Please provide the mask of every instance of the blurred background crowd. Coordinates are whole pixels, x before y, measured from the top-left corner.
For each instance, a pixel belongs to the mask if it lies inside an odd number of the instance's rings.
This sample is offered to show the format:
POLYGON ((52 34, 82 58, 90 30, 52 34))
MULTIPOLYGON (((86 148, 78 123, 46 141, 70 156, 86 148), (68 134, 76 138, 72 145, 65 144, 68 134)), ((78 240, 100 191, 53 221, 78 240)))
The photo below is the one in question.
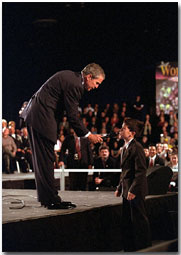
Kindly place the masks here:
MULTIPOLYGON (((65 112, 61 122, 59 123, 58 130, 57 142, 54 147, 55 155, 55 161, 54 168, 56 169, 63 166, 70 169, 91 169, 119 169, 120 152, 124 142, 119 136, 119 132, 125 117, 130 117, 138 119, 144 122, 144 126, 142 136, 138 138, 144 149, 147 160, 147 167, 164 166, 169 166, 173 171, 173 186, 177 188, 178 176, 178 113, 171 111, 166 115, 162 110, 158 116, 154 113, 146 113, 145 106, 142 101, 139 94, 132 105, 128 102, 124 102, 102 105, 96 104, 92 105, 89 103, 84 107, 79 107, 79 114, 82 119, 85 126, 93 133, 105 136, 102 144, 90 144, 86 138, 77 138, 75 132, 70 126, 65 112)), ((28 139, 28 135, 26 127, 19 129, 19 123, 9 120, 2 119, 2 135, 3 173, 7 174, 17 172, 15 171, 26 173, 33 171, 31 151, 28 139)), ((75 190, 93 190, 99 187, 115 187, 119 181, 120 173, 109 173, 107 170, 103 173, 94 173, 88 181, 88 173, 69 173, 70 183, 70 189, 75 190)))

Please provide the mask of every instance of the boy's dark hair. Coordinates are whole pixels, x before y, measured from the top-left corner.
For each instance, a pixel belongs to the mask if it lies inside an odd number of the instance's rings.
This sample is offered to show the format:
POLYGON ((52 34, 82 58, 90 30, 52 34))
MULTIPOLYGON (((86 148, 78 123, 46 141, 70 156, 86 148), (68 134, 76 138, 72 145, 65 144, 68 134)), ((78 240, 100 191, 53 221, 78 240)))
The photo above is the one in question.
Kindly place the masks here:
POLYGON ((135 135, 136 137, 140 137, 142 133, 144 125, 144 122, 140 121, 136 119, 131 119, 133 118, 126 117, 124 120, 125 125, 129 128, 129 130, 136 133, 135 135))

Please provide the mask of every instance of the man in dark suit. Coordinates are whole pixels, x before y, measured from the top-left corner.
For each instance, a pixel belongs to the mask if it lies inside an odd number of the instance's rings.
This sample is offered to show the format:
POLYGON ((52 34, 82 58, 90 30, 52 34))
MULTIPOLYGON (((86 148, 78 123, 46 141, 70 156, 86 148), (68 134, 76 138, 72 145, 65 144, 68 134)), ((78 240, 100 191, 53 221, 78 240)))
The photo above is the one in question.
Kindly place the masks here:
POLYGON ((94 169, 99 169, 101 170, 106 169, 106 171, 104 172, 95 172, 93 175, 93 181, 89 183, 89 190, 95 190, 96 188, 107 187, 116 187, 117 184, 119 180, 120 173, 109 172, 109 169, 115 169, 116 167, 116 160, 110 156, 110 154, 109 147, 104 145, 103 145, 99 147, 99 156, 98 158, 94 160, 94 169))
POLYGON ((146 158, 147 168, 151 168, 157 166, 164 166, 165 164, 163 158, 162 159, 159 155, 158 157, 156 147, 157 146, 151 145, 149 147, 149 156, 150 157, 146 158))
POLYGON ((120 133, 121 137, 125 140, 125 144, 122 149, 121 156, 121 164, 122 172, 119 184, 115 192, 115 196, 120 196, 122 192, 123 200, 123 209, 122 213, 123 231, 123 245, 125 251, 134 251, 142 249, 147 247, 151 245, 150 234, 150 229, 148 219, 146 215, 145 204, 144 200, 147 193, 146 165, 146 160, 143 148, 140 143, 139 143, 134 139, 135 135, 139 136, 143 123, 137 120, 129 118, 125 118, 120 133))
POLYGON ((85 90, 89 91, 99 87, 99 86, 105 78, 105 74, 103 69, 98 65, 94 63, 88 65, 79 73, 67 70, 58 72, 48 79, 32 97, 25 108, 20 115, 20 116, 25 122, 27 126, 29 135, 33 161, 33 166, 35 173, 35 177, 38 196, 38 200, 41 204, 49 209, 62 209, 70 207, 70 203, 63 202, 59 196, 54 181, 54 162, 55 158, 54 151, 54 144, 56 144, 57 138, 57 127, 63 115, 63 112, 66 111, 69 122, 79 137, 86 136, 92 143, 102 142, 101 135, 95 134, 91 134, 78 117, 79 113, 78 110, 79 102, 85 90))
MULTIPOLYGON (((88 138, 81 137, 77 137, 77 136, 72 128, 70 131, 71 134, 64 139, 60 153, 60 161, 59 165, 61 166, 64 165, 64 160, 66 154, 66 160, 66 168, 71 169, 91 169, 93 164, 93 157, 88 138)), ((86 190, 88 172, 69 172, 70 190, 86 190)))

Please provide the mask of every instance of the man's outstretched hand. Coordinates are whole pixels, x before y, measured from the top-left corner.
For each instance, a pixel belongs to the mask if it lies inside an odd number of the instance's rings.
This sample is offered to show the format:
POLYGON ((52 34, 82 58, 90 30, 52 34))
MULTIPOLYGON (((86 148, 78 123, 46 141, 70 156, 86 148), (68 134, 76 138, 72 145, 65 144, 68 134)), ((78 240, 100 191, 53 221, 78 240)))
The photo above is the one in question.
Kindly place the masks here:
POLYGON ((88 137, 88 138, 90 142, 95 144, 96 143, 102 143, 103 142, 102 135, 96 134, 90 134, 88 137))

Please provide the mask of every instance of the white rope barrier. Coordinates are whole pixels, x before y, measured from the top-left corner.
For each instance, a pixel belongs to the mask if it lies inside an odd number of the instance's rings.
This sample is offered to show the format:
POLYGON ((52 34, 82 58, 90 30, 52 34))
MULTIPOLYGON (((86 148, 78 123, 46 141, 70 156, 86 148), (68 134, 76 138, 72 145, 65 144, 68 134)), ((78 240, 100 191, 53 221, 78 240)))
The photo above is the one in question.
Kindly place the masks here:
POLYGON ((60 189, 61 191, 65 191, 65 173, 74 172, 86 172, 90 173, 99 172, 121 172, 121 169, 106 169, 102 170, 101 168, 101 170, 97 169, 65 169, 63 165, 62 167, 58 169, 54 169, 55 174, 56 173, 60 173, 60 189))

